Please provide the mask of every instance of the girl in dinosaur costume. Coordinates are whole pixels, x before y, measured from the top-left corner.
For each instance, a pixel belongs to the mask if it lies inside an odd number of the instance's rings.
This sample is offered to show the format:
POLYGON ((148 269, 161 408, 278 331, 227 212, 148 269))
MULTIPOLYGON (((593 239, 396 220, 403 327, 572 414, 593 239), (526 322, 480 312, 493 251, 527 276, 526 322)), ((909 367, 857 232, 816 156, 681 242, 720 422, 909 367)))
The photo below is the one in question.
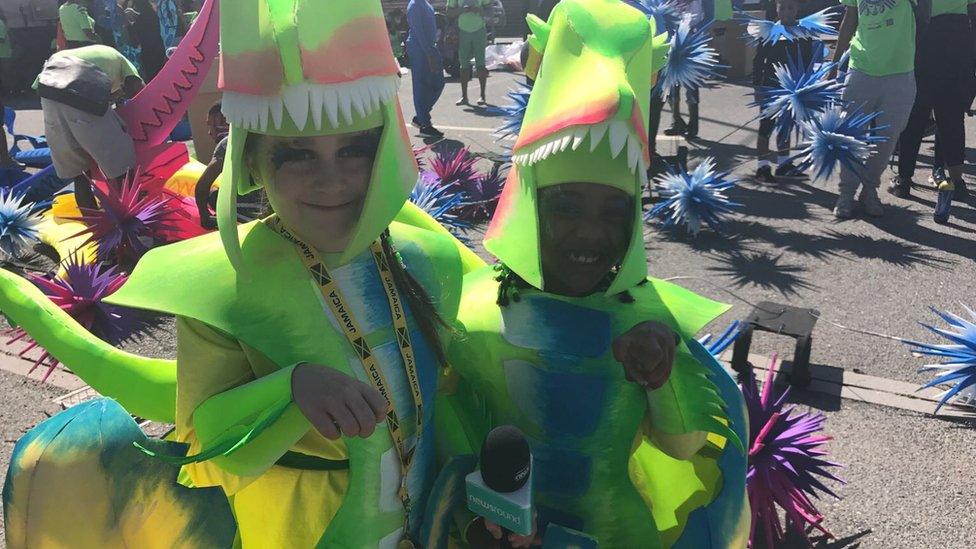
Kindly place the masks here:
MULTIPOLYGON (((176 456, 138 438, 132 439, 161 461, 182 466, 179 479, 185 486, 221 488, 238 523, 237 544, 255 547, 397 547, 417 545, 432 476, 433 402, 442 355, 438 338, 442 326, 455 321, 463 262, 455 242, 440 232, 417 228, 430 220, 403 205, 418 175, 396 97, 398 70, 387 38, 380 1, 239 0, 221 5, 221 82, 224 112, 231 124, 224 185, 218 198, 219 233, 153 250, 142 259, 126 285, 112 297, 112 303, 176 315, 178 346, 174 388, 171 363, 123 355, 85 339, 74 324, 30 313, 17 284, 4 278, 4 310, 95 388, 153 419, 176 419, 175 439, 189 445, 188 457, 176 456), (277 216, 240 227, 236 226, 235 196, 265 187, 277 216), (108 360, 100 372, 85 355, 108 360)), ((28 449, 15 454, 5 490, 5 515, 29 530, 44 529, 54 519, 36 520, 23 500, 38 487, 29 485, 31 473, 47 463, 28 449)), ((467 251, 466 264, 478 263, 467 251)))
POLYGON ((653 71, 661 65, 663 49, 645 15, 615 0, 562 0, 546 22, 531 18, 531 45, 542 61, 513 153, 514 165, 484 245, 501 263, 466 275, 459 317, 465 330, 448 351, 456 383, 447 398, 460 410, 460 424, 448 425, 450 417, 438 415, 446 436, 467 433, 450 443, 458 453, 476 453, 488 430, 499 425, 514 424, 526 434, 533 452, 535 500, 540 534, 552 523, 594 537, 601 547, 745 547, 749 529, 745 487, 746 460, 741 443, 747 440, 744 404, 735 383, 692 336, 728 308, 664 281, 648 278, 640 198, 647 165, 646 121, 653 71))

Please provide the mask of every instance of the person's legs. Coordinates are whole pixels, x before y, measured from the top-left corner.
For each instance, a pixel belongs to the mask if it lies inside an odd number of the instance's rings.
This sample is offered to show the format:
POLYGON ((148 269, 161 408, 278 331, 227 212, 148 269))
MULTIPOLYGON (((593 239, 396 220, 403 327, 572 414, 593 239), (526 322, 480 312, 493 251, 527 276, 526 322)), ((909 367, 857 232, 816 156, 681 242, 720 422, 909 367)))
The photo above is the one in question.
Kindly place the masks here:
POLYGON ((488 75, 485 59, 487 44, 487 29, 483 27, 480 31, 473 33, 474 37, 473 52, 474 60, 480 87, 480 97, 478 103, 480 105, 486 104, 486 87, 488 75))
POLYGON ((878 144, 875 154, 866 161, 862 177, 862 191, 859 199, 868 215, 876 217, 883 214, 883 208, 878 195, 881 180, 896 145, 897 137, 906 127, 916 96, 915 73, 904 74, 881 77, 875 83, 880 94, 876 109, 880 114, 877 120, 878 134, 888 139, 878 144))
MULTIPOLYGON (((650 162, 651 162, 648 175, 650 180, 664 172, 665 168, 664 163, 657 153, 656 148, 656 140, 660 125, 662 112, 664 103, 658 95, 653 93, 650 101, 648 133, 650 162)), ((653 188, 653 182, 648 184, 653 188)))
POLYGON ((681 90, 680 86, 672 90, 668 101, 672 111, 672 124, 670 128, 664 131, 665 135, 680 135, 684 133, 686 129, 686 125, 681 116, 681 102, 680 98, 681 90))
POLYGON ((431 124, 430 115, 430 111, 432 103, 430 99, 431 92, 429 80, 430 71, 428 65, 426 57, 420 49, 415 50, 411 48, 408 52, 409 57, 411 61, 411 77, 413 97, 413 102, 415 110, 415 116, 414 120, 418 126, 423 127, 431 124))
POLYGON ((700 93, 700 89, 697 87, 686 91, 686 98, 688 106, 688 122, 686 132, 686 136, 690 138, 697 137, 699 130, 699 115, 700 93))
POLYGON ((467 33, 459 30, 458 37, 458 60, 460 68, 460 78, 462 97, 456 102, 457 106, 469 104, 468 95, 468 84, 471 78, 471 61, 474 56, 472 45, 472 33, 467 33))
POLYGON ((932 109, 932 95, 927 85, 921 84, 906 126, 898 140, 898 176, 888 189, 891 194, 906 199, 910 194, 910 186, 916 170, 919 151, 932 109))

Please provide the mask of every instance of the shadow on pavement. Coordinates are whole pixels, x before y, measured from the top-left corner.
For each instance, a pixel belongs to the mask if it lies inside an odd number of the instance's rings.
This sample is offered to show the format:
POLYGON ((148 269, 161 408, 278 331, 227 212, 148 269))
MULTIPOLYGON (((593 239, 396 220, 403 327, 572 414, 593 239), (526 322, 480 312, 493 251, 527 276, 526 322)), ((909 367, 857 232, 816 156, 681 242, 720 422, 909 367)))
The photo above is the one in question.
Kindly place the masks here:
POLYGON ((783 253, 775 256, 765 251, 746 251, 735 250, 722 254, 713 254, 713 258, 722 264, 706 268, 709 272, 729 277, 733 286, 738 289, 751 284, 765 290, 775 290, 784 296, 799 296, 800 290, 816 290, 816 286, 806 280, 802 274, 808 270, 802 266, 781 262, 783 253))

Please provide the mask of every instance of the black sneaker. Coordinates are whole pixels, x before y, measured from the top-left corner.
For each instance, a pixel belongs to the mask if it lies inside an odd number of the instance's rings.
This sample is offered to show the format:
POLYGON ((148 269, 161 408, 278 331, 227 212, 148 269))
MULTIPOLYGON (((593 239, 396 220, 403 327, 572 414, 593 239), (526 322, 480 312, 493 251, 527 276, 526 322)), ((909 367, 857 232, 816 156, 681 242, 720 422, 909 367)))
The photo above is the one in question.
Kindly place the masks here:
POLYGON ((411 121, 412 125, 418 128, 421 128, 422 126, 419 121, 418 117, 414 116, 411 121))
POLYGON ((759 168, 756 173, 755 180, 758 182, 772 184, 778 182, 773 174, 770 166, 766 165, 759 168))
POLYGON ((888 193, 902 199, 908 199, 911 195, 911 188, 913 184, 912 179, 904 179, 900 177, 896 177, 891 179, 889 186, 887 188, 888 193))
POLYGON ((432 125, 428 125, 420 128, 419 133, 425 136, 439 138, 444 136, 443 132, 437 129, 432 125))
POLYGON ((664 130, 664 135, 669 136, 680 136, 685 135, 688 130, 688 126, 684 121, 679 119, 674 122, 671 127, 664 130))
POLYGON ((958 180, 954 182, 955 189, 953 193, 952 200, 958 202, 966 202, 969 200, 970 196, 966 183, 962 180, 958 180))
POLYGON ((803 177, 803 174, 798 169, 792 162, 786 162, 786 163, 778 165, 775 174, 778 177, 792 178, 799 177, 803 177))
POLYGON ((693 139, 697 137, 699 133, 699 126, 696 124, 689 124, 686 128, 684 135, 689 139, 693 139))

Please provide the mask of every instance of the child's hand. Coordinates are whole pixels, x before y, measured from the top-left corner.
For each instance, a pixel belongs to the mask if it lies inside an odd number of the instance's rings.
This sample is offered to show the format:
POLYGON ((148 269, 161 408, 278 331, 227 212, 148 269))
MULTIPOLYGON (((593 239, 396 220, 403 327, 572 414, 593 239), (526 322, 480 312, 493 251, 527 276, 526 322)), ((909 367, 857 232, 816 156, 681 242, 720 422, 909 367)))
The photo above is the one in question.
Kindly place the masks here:
POLYGON ((302 362, 293 372, 292 383, 293 399, 303 414, 320 434, 330 440, 336 440, 343 436, 366 438, 373 434, 377 424, 385 420, 389 406, 385 398, 373 387, 339 371, 325 366, 302 362))
POLYGON ((614 358, 624 366, 626 379, 639 384, 648 389, 658 389, 666 383, 670 375, 675 357, 677 346, 680 340, 678 335, 667 325, 654 321, 648 321, 637 325, 614 341, 612 346, 614 358))

